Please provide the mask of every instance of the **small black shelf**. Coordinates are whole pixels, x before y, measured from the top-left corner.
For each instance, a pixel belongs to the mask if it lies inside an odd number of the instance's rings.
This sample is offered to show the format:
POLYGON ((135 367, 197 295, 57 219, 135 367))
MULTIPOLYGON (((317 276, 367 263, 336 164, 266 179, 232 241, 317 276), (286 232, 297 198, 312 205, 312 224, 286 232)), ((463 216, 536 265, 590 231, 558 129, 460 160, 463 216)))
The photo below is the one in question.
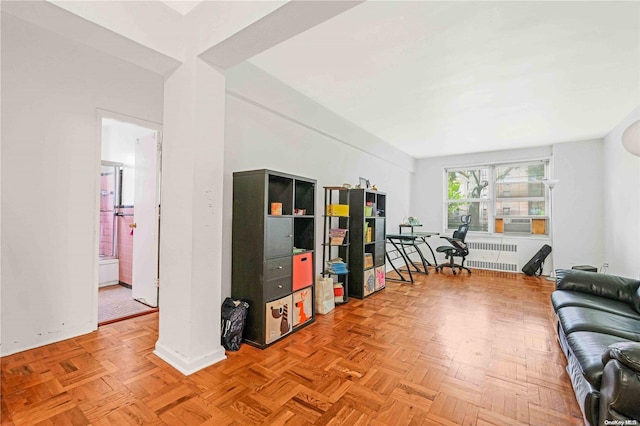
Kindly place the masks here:
POLYGON ((350 242, 349 238, 350 230, 351 213, 339 216, 326 214, 328 205, 335 204, 349 205, 349 199, 350 189, 339 186, 324 186, 324 210, 325 214, 322 215, 324 224, 323 235, 323 243, 322 276, 325 277, 335 276, 334 284, 338 284, 342 285, 344 291, 342 301, 335 301, 336 305, 347 303, 349 296, 350 256, 350 242), (327 261, 336 257, 336 253, 349 267, 349 271, 338 274, 328 272, 326 268, 327 261), (332 228, 340 228, 345 229, 347 234, 344 240, 343 244, 330 244, 331 239, 330 232, 332 228))

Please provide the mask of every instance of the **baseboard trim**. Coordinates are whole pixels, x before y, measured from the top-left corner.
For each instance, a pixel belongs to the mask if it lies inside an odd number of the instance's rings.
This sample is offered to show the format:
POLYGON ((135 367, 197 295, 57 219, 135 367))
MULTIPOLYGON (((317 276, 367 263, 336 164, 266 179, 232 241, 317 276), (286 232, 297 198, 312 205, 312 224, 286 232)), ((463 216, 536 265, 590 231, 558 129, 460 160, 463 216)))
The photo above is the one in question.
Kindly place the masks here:
POLYGON ((194 358, 189 358, 171 350, 159 342, 157 342, 155 347, 154 354, 186 376, 190 375, 200 370, 223 360, 226 359, 225 351, 222 346, 204 355, 194 358))
MULTIPOLYGON (((59 331, 49 331, 45 334, 44 332, 31 339, 24 339, 27 341, 15 341, 10 344, 0 344, 0 357, 4 357, 25 351, 56 343, 88 334, 97 331, 97 326, 90 322, 77 327, 72 328, 59 331)), ((9 340, 6 336, 5 332, 5 339, 9 340)))

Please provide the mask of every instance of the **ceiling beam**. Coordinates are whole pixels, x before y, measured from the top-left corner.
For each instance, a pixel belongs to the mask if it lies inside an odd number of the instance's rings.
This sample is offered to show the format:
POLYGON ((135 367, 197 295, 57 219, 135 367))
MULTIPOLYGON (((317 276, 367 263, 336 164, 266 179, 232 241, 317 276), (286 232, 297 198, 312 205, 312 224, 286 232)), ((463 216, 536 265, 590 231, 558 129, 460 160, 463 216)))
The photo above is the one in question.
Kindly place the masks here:
POLYGON ((288 39, 336 16, 364 2, 362 1, 290 1, 284 5, 221 42, 203 52, 198 56, 204 61, 217 68, 225 70, 246 60, 288 39))
POLYGON ((160 75, 169 75, 183 62, 124 36, 53 4, 46 1, 1 1, 1 7, 2 13, 7 13, 32 24, 53 32, 68 39, 84 44, 160 75))

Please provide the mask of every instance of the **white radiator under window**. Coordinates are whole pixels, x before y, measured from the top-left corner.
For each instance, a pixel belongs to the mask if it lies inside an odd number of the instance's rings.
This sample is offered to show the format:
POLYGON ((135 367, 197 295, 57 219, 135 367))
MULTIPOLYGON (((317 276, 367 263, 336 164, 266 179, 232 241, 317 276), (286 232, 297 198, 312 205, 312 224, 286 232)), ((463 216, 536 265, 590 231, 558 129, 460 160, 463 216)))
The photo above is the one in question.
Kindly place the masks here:
POLYGON ((469 254, 465 263, 469 267, 473 268, 513 272, 518 272, 520 269, 519 265, 518 250, 517 244, 509 244, 486 242, 467 242, 469 249, 469 254))

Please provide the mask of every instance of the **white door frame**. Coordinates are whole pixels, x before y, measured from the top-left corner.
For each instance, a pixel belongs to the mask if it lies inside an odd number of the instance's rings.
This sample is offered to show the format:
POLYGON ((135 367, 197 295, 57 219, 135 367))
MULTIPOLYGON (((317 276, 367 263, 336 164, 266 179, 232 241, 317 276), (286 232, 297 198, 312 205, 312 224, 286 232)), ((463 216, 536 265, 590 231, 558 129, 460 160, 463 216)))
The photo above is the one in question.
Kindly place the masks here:
MULTIPOLYGON (((94 329, 98 329, 98 299, 99 277, 99 260, 100 222, 98 213, 100 209, 100 198, 99 194, 100 186, 100 179, 102 144, 102 125, 103 119, 111 119, 144 127, 158 132, 160 140, 162 140, 162 124, 98 108, 96 108, 96 152, 94 160, 94 207, 93 211, 94 231, 94 250, 93 291, 92 320, 94 329)), ((161 180, 159 177, 158 182, 158 191, 160 191, 161 180)), ((159 167, 161 170, 161 162, 159 167)))

